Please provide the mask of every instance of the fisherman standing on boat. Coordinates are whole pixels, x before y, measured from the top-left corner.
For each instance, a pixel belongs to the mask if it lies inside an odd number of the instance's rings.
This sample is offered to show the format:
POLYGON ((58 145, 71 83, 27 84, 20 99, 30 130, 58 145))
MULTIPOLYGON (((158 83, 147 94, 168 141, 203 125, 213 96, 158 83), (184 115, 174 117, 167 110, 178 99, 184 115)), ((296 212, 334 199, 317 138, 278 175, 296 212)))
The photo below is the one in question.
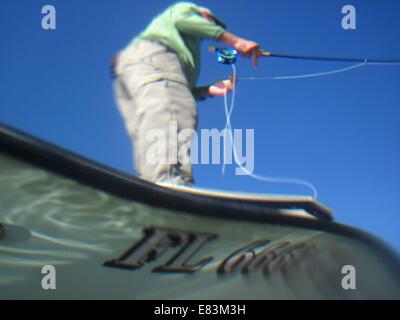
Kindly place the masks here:
POLYGON ((252 57, 254 67, 260 54, 259 44, 246 40, 226 31, 226 26, 208 9, 186 2, 180 2, 168 8, 153 20, 150 25, 129 44, 114 60, 115 92, 119 109, 124 119, 126 128, 135 147, 135 165, 138 177, 152 182, 185 185, 194 184, 190 159, 191 134, 187 139, 177 139, 183 130, 195 131, 197 120, 196 100, 203 100, 209 97, 224 95, 232 90, 233 84, 231 79, 206 86, 196 86, 200 70, 200 50, 201 40, 206 38, 220 41, 236 50, 244 57, 252 57), (166 138, 162 143, 154 144, 156 137, 153 133, 161 131, 166 138), (171 136, 171 125, 176 128, 176 135, 171 136))

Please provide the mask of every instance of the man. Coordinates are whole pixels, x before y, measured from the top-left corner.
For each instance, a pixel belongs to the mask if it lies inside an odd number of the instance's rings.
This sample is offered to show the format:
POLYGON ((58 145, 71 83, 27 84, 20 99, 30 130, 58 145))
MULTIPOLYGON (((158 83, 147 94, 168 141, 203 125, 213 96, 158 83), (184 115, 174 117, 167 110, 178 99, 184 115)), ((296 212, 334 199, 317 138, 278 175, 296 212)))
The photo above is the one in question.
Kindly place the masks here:
POLYGON ((208 9, 184 1, 171 6, 153 20, 149 26, 140 34, 119 54, 115 63, 114 72, 117 78, 115 84, 116 99, 127 129, 135 148, 135 164, 137 173, 140 178, 157 183, 167 183, 183 185, 193 184, 192 169, 190 157, 191 134, 185 139, 175 138, 184 132, 192 132, 196 129, 197 115, 195 100, 203 100, 209 97, 224 95, 232 90, 233 83, 229 80, 223 81, 214 85, 198 87, 196 85, 200 70, 200 41, 205 38, 214 39, 234 48, 244 57, 253 57, 254 67, 260 54, 259 44, 236 36, 226 31, 226 26, 208 9), (177 130, 176 135, 171 134, 171 128, 177 130))

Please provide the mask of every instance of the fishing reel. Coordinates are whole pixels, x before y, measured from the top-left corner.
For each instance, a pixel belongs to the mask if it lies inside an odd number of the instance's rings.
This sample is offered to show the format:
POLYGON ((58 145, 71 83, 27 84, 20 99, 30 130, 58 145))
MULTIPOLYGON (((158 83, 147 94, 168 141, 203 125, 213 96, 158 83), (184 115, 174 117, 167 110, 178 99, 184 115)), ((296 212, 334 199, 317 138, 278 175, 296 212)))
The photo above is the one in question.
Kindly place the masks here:
POLYGON ((236 50, 229 48, 225 48, 209 47, 209 51, 211 52, 215 52, 217 56, 217 61, 222 64, 229 65, 236 63, 237 59, 238 53, 236 50))

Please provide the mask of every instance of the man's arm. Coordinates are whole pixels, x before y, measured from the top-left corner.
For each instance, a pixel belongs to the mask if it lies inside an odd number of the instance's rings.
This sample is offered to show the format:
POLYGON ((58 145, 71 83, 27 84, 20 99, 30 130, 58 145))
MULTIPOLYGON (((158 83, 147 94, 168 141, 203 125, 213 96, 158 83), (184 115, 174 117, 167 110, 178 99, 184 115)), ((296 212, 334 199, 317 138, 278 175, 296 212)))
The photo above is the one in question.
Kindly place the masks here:
POLYGON ((176 7, 176 16, 175 25, 178 30, 183 33, 194 35, 199 37, 203 37, 221 41, 227 45, 232 47, 245 57, 253 57, 253 67, 256 67, 258 59, 260 56, 260 48, 258 43, 239 37, 227 31, 216 22, 216 17, 207 9, 198 7, 191 4, 183 4, 176 7))
POLYGON ((210 93, 209 91, 211 86, 200 86, 198 87, 194 87, 192 90, 193 97, 194 97, 196 101, 202 101, 206 99, 208 97, 210 97, 210 93))
POLYGON ((206 86, 196 87, 192 89, 192 93, 195 99, 195 100, 200 101, 205 100, 207 97, 222 96, 230 92, 234 89, 235 83, 232 81, 236 81, 233 79, 229 79, 221 81, 220 81, 216 83, 213 85, 206 86))

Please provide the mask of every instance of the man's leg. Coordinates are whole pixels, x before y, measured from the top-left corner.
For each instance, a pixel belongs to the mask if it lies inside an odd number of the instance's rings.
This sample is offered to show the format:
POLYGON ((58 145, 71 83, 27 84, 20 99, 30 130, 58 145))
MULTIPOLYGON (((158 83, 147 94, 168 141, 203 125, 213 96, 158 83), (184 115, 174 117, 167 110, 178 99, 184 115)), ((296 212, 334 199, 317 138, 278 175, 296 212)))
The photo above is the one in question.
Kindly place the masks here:
POLYGON ((117 105, 121 115, 123 118, 125 126, 131 140, 133 149, 134 150, 133 154, 134 164, 134 168, 138 176, 140 176, 141 169, 140 168, 140 162, 138 156, 138 152, 136 152, 136 148, 139 147, 139 142, 137 137, 138 131, 138 123, 137 108, 134 99, 130 95, 121 78, 119 78, 115 81, 114 88, 114 92, 117 105))
POLYGON ((193 134, 196 126, 197 115, 195 102, 189 89, 183 84, 167 80, 163 80, 145 84, 135 96, 135 100, 138 105, 140 117, 140 123, 138 123, 138 130, 135 149, 137 153, 137 159, 140 169, 139 176, 144 179, 156 182, 164 182, 183 185, 193 184, 192 169, 189 152, 193 134), (185 136, 181 135, 185 132, 185 136))
MULTIPOLYGON (((165 182, 174 184, 187 185, 193 184, 192 167, 190 160, 190 147, 193 133, 196 127, 197 115, 195 102, 189 89, 183 84, 167 80, 152 82, 141 86, 140 90, 136 90, 133 97, 125 83, 124 78, 119 78, 115 84, 115 93, 120 112, 123 116, 127 130, 134 146, 134 152, 135 166, 138 177, 154 182, 165 182)), ((128 77, 132 82, 137 77, 128 77)))

